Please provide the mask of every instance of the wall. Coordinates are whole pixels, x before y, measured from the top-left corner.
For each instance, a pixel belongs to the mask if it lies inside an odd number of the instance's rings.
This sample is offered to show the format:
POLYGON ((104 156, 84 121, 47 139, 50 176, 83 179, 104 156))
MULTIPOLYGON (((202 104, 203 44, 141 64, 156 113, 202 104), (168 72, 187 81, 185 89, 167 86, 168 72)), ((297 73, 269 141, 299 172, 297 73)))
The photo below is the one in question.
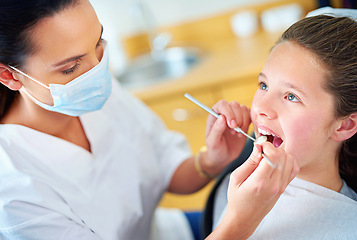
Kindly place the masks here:
POLYGON ((148 9, 147 13, 154 16, 150 19, 154 20, 156 27, 160 28, 173 25, 177 25, 206 18, 217 15, 241 6, 254 4, 258 4, 264 2, 273 2, 277 0, 115 0, 90 0, 97 13, 98 16, 104 27, 104 38, 109 39, 109 46, 112 70, 117 73, 121 71, 125 66, 127 62, 127 58, 121 42, 127 36, 134 35, 145 30, 147 22, 140 17, 138 17, 136 3, 141 2, 148 9))
POLYGON ((214 15, 242 6, 249 4, 257 4, 261 2, 271 2, 276 0, 193 0, 115 0, 90 0, 90 1, 96 10, 99 17, 105 24, 109 23, 115 30, 119 38, 124 36, 131 35, 143 30, 144 24, 142 21, 135 16, 135 3, 142 2, 152 12, 159 27, 178 24, 203 18, 214 15))

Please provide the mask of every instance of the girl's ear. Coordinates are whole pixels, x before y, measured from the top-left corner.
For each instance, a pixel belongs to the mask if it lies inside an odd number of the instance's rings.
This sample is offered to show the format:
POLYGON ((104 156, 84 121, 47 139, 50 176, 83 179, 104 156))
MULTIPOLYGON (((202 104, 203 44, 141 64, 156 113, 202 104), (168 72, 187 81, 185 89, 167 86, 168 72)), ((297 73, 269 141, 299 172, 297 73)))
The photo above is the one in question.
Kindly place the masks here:
POLYGON ((339 141, 343 141, 348 139, 352 137, 357 131, 357 113, 354 113, 349 116, 348 117, 341 120, 339 125, 337 129, 334 131, 333 136, 332 136, 334 140, 339 141))
POLYGON ((12 71, 12 69, 5 65, 0 63, 0 83, 1 83, 10 89, 15 91, 19 90, 22 86, 22 83, 14 78, 12 71))

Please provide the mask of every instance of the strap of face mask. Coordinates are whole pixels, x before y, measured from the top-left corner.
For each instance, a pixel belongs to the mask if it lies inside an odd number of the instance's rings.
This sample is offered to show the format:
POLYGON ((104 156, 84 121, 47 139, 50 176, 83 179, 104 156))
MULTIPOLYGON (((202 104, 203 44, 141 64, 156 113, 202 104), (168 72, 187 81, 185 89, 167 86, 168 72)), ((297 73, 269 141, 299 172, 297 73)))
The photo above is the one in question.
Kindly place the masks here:
POLYGON ((24 86, 23 85, 20 89, 20 91, 23 91, 31 100, 37 104, 43 104, 39 101, 34 97, 26 90, 24 86))
POLYGON ((14 67, 9 65, 10 68, 14 70, 28 78, 39 84, 44 87, 48 89, 50 89, 50 88, 39 81, 33 78, 20 70, 14 67))

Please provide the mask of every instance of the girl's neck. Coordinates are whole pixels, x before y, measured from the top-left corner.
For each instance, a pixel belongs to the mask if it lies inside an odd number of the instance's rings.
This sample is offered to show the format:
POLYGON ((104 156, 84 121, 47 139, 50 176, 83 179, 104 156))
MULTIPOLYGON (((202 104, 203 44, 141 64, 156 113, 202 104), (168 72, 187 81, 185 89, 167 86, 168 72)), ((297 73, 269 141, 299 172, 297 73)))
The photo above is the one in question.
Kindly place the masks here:
POLYGON ((323 165, 325 166, 318 167, 314 166, 306 167, 302 167, 300 172, 297 176, 297 177, 305 180, 319 185, 327 188, 337 192, 341 192, 340 191, 343 185, 342 178, 340 177, 338 165, 336 159, 335 161, 331 160, 328 164, 329 166, 323 165))
POLYGON ((317 154, 312 156, 312 159, 299 160, 300 164, 300 171, 297 176, 297 177, 311 182, 327 188, 340 193, 343 183, 339 171, 339 153, 341 146, 341 142, 335 140, 330 137, 325 143, 323 143, 325 151, 322 151, 317 154))

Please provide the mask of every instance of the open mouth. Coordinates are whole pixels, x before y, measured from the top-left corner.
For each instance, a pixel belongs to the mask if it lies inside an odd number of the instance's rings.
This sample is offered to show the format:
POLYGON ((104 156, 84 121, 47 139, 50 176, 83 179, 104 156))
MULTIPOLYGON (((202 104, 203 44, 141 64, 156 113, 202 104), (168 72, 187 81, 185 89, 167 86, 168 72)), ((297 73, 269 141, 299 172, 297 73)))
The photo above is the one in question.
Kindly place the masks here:
POLYGON ((283 142, 283 140, 278 136, 265 130, 263 130, 259 128, 258 127, 258 132, 259 132, 261 136, 262 135, 267 137, 267 141, 271 142, 277 149, 283 142))

